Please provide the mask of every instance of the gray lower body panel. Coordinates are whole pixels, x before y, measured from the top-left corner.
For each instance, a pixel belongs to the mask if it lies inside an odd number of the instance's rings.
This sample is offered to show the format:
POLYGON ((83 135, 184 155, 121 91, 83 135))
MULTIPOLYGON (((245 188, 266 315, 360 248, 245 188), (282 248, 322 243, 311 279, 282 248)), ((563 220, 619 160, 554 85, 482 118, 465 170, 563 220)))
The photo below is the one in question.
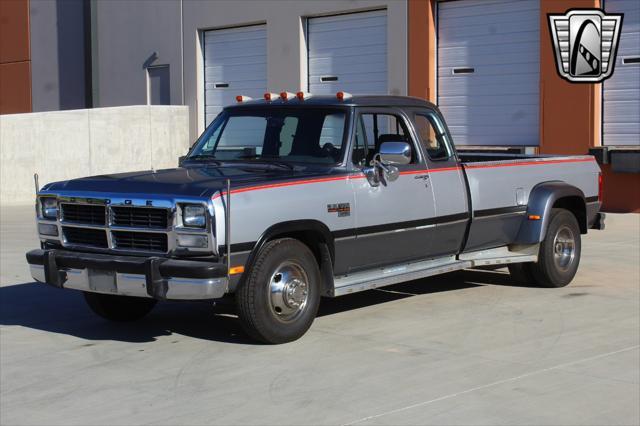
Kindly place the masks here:
POLYGON ((378 268, 346 275, 334 277, 334 288, 332 296, 337 296, 386 286, 469 268, 480 266, 497 265, 537 261, 539 244, 515 246, 508 247, 504 246, 491 249, 467 252, 463 253, 458 256, 447 256, 436 259, 399 264, 383 268, 378 268))

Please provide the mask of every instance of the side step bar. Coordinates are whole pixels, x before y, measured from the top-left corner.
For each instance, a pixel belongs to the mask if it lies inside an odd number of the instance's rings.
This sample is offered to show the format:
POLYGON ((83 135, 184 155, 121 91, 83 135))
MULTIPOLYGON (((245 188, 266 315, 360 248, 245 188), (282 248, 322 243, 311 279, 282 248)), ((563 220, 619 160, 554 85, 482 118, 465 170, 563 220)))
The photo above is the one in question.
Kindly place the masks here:
POLYGON ((369 270, 347 275, 334 277, 334 288, 330 296, 334 297, 400 283, 478 266, 494 265, 537 261, 537 256, 539 244, 534 245, 506 247, 464 253, 458 256, 451 256, 430 260, 407 263, 369 270))

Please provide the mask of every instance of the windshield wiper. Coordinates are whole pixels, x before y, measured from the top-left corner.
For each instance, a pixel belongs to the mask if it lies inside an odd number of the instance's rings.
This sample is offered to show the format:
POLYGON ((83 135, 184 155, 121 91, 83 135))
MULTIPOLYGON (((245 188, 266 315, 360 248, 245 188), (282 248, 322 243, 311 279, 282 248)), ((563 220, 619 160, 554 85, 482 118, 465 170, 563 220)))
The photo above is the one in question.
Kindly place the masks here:
POLYGON ((261 163, 266 164, 277 166, 291 170, 295 170, 294 166, 284 161, 278 160, 276 156, 264 156, 255 154, 257 155, 243 155, 236 158, 243 160, 257 160, 261 163))
POLYGON ((187 161, 203 161, 212 162, 217 164, 221 164, 221 161, 216 159, 213 155, 198 154, 196 155, 190 156, 185 159, 187 161))

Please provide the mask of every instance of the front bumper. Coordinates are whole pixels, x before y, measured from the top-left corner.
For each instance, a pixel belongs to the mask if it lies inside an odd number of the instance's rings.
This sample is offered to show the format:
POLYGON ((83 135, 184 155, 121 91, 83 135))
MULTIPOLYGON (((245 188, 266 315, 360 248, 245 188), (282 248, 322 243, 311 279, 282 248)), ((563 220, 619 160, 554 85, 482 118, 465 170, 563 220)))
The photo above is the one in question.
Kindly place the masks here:
POLYGON ((220 263, 150 257, 123 256, 87 253, 51 249, 46 250, 32 250, 26 254, 33 278, 37 281, 57 287, 100 293, 152 298, 164 300, 198 300, 215 299, 224 296, 228 289, 227 266, 220 263))

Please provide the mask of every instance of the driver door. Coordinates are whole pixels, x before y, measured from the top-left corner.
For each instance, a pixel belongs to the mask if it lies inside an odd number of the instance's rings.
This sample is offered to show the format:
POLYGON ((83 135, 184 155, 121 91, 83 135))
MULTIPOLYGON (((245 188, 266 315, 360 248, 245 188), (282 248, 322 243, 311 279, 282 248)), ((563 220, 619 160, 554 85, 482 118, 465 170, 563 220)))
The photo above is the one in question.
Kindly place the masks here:
POLYGON ((350 161, 357 172, 351 180, 355 195, 356 239, 350 261, 350 271, 389 265, 414 260, 428 258, 432 252, 432 237, 435 230, 435 210, 434 197, 425 160, 417 146, 409 121, 401 110, 383 108, 368 108, 357 110, 350 161), (384 178, 379 186, 372 186, 362 170, 370 164, 372 159, 378 152, 382 143, 401 141, 410 144, 412 151, 412 159, 410 164, 397 166, 400 172, 398 179, 392 182, 384 178))

